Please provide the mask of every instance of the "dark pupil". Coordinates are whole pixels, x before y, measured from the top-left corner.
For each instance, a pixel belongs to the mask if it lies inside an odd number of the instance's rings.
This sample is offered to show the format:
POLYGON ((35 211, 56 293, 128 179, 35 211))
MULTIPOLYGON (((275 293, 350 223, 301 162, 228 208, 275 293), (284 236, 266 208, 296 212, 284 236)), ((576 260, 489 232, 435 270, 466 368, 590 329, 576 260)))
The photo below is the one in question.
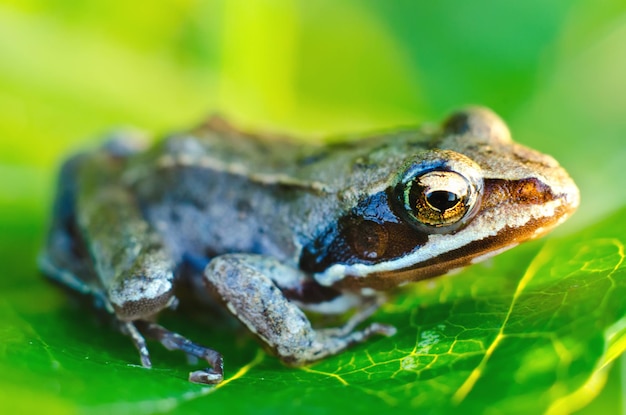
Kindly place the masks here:
POLYGON ((426 196, 427 202, 433 207, 437 209, 442 212, 447 210, 457 205, 459 199, 455 193, 444 191, 433 191, 426 196))

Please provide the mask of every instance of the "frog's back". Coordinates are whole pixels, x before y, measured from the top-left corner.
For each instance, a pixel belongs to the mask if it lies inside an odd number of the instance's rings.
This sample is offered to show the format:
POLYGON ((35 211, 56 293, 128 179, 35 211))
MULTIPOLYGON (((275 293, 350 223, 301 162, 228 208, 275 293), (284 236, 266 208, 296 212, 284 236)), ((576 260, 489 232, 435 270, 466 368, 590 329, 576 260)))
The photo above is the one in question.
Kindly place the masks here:
MULTIPOLYGON (((301 248, 312 241, 331 223, 355 205, 356 201, 375 188, 382 189, 389 185, 390 171, 397 171, 405 159, 407 149, 397 145, 398 133, 394 137, 394 146, 383 136, 331 145, 305 145, 281 136, 255 135, 236 130, 217 117, 189 132, 171 136, 132 160, 123 179, 132 186, 147 217, 163 235, 176 259, 187 253, 208 257, 230 252, 244 252, 270 255, 293 264, 299 260, 301 248)), ((427 136, 413 131, 407 143, 413 152, 426 148, 427 136)))

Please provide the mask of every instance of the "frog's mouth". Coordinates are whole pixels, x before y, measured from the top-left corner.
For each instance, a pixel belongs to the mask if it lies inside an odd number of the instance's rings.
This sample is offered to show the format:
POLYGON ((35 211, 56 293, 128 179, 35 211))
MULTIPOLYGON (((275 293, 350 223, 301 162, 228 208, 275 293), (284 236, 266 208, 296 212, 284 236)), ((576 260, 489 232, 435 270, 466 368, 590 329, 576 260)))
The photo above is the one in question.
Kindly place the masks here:
POLYGON ((335 264, 315 276, 321 285, 331 285, 340 289, 349 289, 372 288, 378 290, 388 290, 408 282, 421 280, 443 275, 488 258, 513 247, 524 241, 540 237, 568 218, 575 210, 578 204, 578 195, 576 190, 554 194, 551 187, 525 180, 486 179, 484 184, 486 189, 483 199, 481 211, 468 226, 458 231, 447 235, 437 234, 429 235, 426 242, 412 251, 391 261, 372 263, 335 264))
POLYGON ((496 235, 477 240, 459 248, 452 250, 433 258, 396 270, 384 270, 371 272, 366 275, 352 275, 350 271, 351 265, 346 268, 346 276, 332 285, 340 289, 350 289, 371 288, 377 290, 389 290, 405 283, 423 280, 455 272, 462 268, 485 260, 514 247, 524 241, 542 236, 567 217, 565 211, 554 218, 540 218, 529 221, 524 228, 514 228, 506 227, 496 235))

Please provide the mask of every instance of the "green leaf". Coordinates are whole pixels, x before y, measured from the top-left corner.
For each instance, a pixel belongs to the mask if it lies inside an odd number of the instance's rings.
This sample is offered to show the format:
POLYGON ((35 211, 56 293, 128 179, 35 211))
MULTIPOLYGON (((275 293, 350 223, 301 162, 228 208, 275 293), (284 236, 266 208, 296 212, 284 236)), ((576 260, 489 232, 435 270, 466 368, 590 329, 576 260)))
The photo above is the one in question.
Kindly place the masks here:
MULTIPOLYGON (((373 319, 397 326, 398 334, 391 338, 379 338, 301 370, 285 367, 266 354, 246 334, 204 317, 181 318, 172 314, 164 319, 169 326, 225 353, 226 381, 215 388, 188 383, 186 377, 190 368, 180 354, 170 353, 151 343, 155 368, 148 370, 138 366, 138 357, 129 340, 98 321, 33 272, 32 266, 24 267, 0 303, 0 330, 3 340, 0 350, 0 385, 11 393, 0 401, 1 406, 28 412, 44 407, 61 412, 68 410, 144 414, 196 410, 209 407, 231 413, 299 408, 303 412, 354 410, 387 411, 398 407, 443 412, 451 411, 478 412, 486 408, 503 413, 561 413, 577 409, 598 394, 598 379, 605 375, 607 367, 626 349, 626 265, 623 258, 626 241, 626 208, 601 223, 566 238, 531 244, 499 256, 489 264, 474 266, 461 274, 415 284, 382 309, 373 319)), ((17 256, 23 246, 12 247, 17 256)))

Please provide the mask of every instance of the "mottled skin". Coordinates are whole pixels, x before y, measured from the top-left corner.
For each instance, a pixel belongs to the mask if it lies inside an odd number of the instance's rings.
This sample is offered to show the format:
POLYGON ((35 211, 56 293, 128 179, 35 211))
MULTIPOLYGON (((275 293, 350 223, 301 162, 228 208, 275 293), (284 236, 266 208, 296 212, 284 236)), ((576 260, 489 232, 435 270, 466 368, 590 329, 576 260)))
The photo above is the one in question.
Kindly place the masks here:
POLYGON ((552 158, 512 142, 505 124, 487 109, 475 108, 452 115, 439 131, 411 130, 376 135, 352 142, 321 146, 303 145, 282 137, 259 136, 238 131, 217 117, 194 129, 168 138, 145 150, 125 136, 109 142, 104 149, 70 158, 61 172, 52 230, 40 266, 50 277, 94 298, 111 313, 138 347, 144 366, 151 366, 143 335, 158 339, 166 346, 205 359, 212 368, 191 373, 190 381, 216 383, 223 379, 221 355, 194 343, 152 322, 161 310, 175 304, 174 286, 185 279, 201 291, 209 292, 285 363, 299 365, 332 355, 375 334, 392 335, 395 328, 374 323, 358 331, 356 326, 374 312, 383 298, 380 292, 408 282, 440 275, 541 235, 566 219, 578 206, 578 190, 565 171, 552 158), (343 328, 313 329, 303 309, 329 314, 344 313, 352 309, 358 310, 343 328))

